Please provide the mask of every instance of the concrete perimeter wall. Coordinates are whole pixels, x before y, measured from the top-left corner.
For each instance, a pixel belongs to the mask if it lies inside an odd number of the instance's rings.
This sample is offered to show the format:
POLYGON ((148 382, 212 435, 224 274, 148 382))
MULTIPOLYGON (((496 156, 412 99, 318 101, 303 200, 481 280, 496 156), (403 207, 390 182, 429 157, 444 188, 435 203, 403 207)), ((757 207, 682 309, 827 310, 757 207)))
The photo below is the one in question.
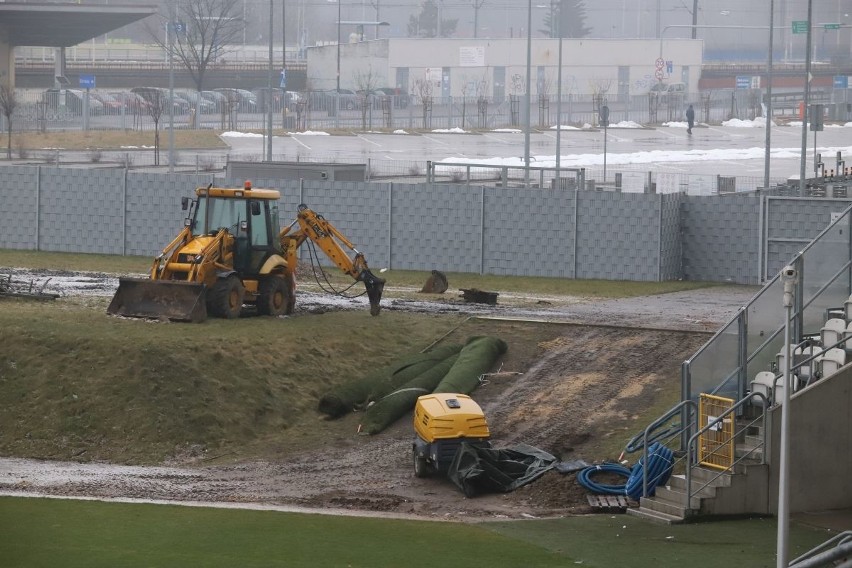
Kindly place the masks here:
MULTIPOLYGON (((590 279, 653 281, 684 279, 753 284, 759 283, 760 213, 767 202, 755 193, 700 197, 681 194, 648 194, 452 185, 306 181, 253 179, 254 186, 281 190, 281 224, 291 223, 299 203, 304 203, 330 220, 365 254, 372 267, 590 279)), ((0 248, 154 256, 182 227, 181 197, 191 196, 198 185, 242 186, 243 180, 215 178, 212 174, 162 174, 113 169, 60 168, 45 166, 11 166, 0 169, 0 248)), ((829 223, 830 212, 849 203, 835 203, 829 207, 817 200, 784 201, 785 214, 768 214, 769 221, 783 223, 785 239, 797 231, 794 216, 807 215, 800 237, 808 239, 829 223)))

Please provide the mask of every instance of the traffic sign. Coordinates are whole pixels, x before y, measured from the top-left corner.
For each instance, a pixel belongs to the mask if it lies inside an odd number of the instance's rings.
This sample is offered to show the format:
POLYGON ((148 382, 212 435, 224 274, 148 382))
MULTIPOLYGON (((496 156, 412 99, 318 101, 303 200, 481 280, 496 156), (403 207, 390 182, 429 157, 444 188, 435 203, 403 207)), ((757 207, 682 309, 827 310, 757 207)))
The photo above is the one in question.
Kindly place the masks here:
POLYGON ((282 69, 280 73, 280 88, 286 88, 286 70, 282 69))
POLYGON ((792 34, 798 34, 807 33, 809 26, 809 21, 792 21, 792 34))
POLYGON ((833 76, 833 87, 836 89, 847 89, 849 85, 848 76, 833 76))
POLYGON ((79 75, 79 84, 80 88, 87 89, 94 89, 96 83, 94 75, 79 75))
POLYGON ((666 71, 668 74, 672 74, 673 72, 673 61, 669 60, 670 61, 666 61, 666 71))
POLYGON ((185 33, 187 29, 186 23, 181 21, 177 21, 172 23, 172 26, 175 33, 185 33))
POLYGON ((665 63, 664 59, 660 58, 659 58, 655 60, 655 67, 658 69, 662 69, 665 64, 665 63))
POLYGON ((841 25, 840 23, 825 23, 823 26, 825 30, 836 30, 840 29, 841 25))
POLYGON ((662 81, 664 78, 664 74, 662 69, 657 69, 655 72, 655 78, 660 81, 662 81))
POLYGON ((751 88, 751 80, 752 80, 751 76, 741 76, 737 75, 736 78, 736 89, 747 89, 751 88))

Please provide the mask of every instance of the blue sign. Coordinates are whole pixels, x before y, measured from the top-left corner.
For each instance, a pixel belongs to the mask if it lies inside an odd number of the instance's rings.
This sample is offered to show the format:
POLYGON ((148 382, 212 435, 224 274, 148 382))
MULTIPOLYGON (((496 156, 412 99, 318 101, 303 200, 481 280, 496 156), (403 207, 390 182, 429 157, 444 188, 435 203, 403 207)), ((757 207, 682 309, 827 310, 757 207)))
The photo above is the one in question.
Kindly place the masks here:
POLYGON ((286 88, 286 70, 282 70, 280 73, 280 88, 286 88))
POLYGON ((175 33, 186 33, 187 27, 185 22, 178 21, 172 23, 172 27, 175 33))
POLYGON ((673 72, 673 61, 669 60, 667 61, 666 62, 666 69, 668 74, 671 75, 673 72))
POLYGON ((833 76, 833 87, 836 89, 847 89, 849 84, 848 76, 833 76))
POLYGON ((751 89, 751 76, 736 76, 736 89, 751 89))
POLYGON ((96 85, 95 76, 93 75, 79 75, 79 84, 80 88, 87 89, 94 89, 96 85))

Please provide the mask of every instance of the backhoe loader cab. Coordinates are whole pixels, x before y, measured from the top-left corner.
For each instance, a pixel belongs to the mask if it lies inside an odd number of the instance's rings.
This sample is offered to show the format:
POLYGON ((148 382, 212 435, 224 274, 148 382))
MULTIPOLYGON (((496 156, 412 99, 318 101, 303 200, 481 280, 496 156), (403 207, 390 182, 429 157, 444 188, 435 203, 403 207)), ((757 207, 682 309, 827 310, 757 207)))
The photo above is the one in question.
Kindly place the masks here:
POLYGON ((148 279, 123 278, 107 312, 116 315, 201 322, 209 315, 226 318, 237 318, 244 304, 253 305, 259 314, 276 316, 292 313, 295 303, 295 274, 298 247, 308 239, 315 243, 346 273, 365 284, 373 315, 378 315, 384 281, 371 273, 362 254, 324 218, 301 204, 297 218, 286 229, 280 230, 278 206, 279 191, 255 188, 247 181, 243 189, 205 187, 196 189, 195 199, 183 198, 181 205, 187 213, 182 232, 155 258, 148 279), (351 259, 345 247, 356 253, 351 259))

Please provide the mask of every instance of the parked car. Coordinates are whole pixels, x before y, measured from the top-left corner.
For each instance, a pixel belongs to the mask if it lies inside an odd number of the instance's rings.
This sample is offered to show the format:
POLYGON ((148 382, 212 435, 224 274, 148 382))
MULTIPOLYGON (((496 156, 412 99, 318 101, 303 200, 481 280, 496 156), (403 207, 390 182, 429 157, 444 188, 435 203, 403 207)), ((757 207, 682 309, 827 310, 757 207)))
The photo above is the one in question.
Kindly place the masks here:
POLYGON ((392 97, 394 108, 406 108, 410 102, 409 95, 400 88, 381 87, 373 91, 392 97))
MULTIPOLYGON (((42 100, 47 107, 55 111, 64 111, 72 114, 81 115, 84 108, 85 92, 77 89, 60 89, 52 88, 46 90, 42 95, 42 100)), ((104 105, 90 93, 89 100, 89 114, 92 115, 104 114, 104 105)))
MULTIPOLYGON (((102 104, 104 114, 113 115, 120 115, 123 104, 108 93, 104 92, 90 92, 90 96, 98 101, 102 104)), ((90 105, 91 107, 91 100, 90 105)))
MULTIPOLYGON (((168 101, 170 93, 168 89, 156 87, 133 87, 131 92, 139 95, 147 101, 152 106, 159 104, 163 110, 162 115, 168 114, 168 101)), ((184 114, 189 113, 190 103, 175 93, 173 109, 175 114, 184 114)))
POLYGON ((359 98, 359 107, 361 102, 369 100, 369 104, 375 109, 381 109, 383 100, 389 100, 394 108, 403 108, 407 107, 409 103, 409 99, 407 94, 402 93, 402 90, 397 88, 384 87, 373 89, 368 92, 361 90, 357 91, 359 98))
POLYGON ((257 108, 261 111, 267 110, 266 109, 267 96, 271 102, 273 112, 280 112, 282 108, 284 97, 284 90, 280 88, 274 88, 262 87, 254 89, 251 91, 255 98, 257 104, 257 108))
POLYGON ((205 90, 200 93, 203 98, 209 101, 214 104, 217 111, 222 112, 226 108, 228 100, 226 96, 222 93, 217 91, 205 90))
POLYGON ((198 113, 206 114, 216 112, 216 104, 203 97, 198 91, 190 90, 185 90, 175 91, 180 97, 188 102, 191 106, 191 107, 196 109, 198 113))
POLYGON ((120 101, 124 106, 126 113, 147 114, 150 108, 150 104, 142 97, 138 94, 127 91, 114 91, 109 93, 114 99, 120 101))
POLYGON ((310 91, 306 93, 309 107, 313 110, 320 110, 328 112, 330 115, 336 113, 339 98, 339 108, 343 110, 352 110, 359 107, 359 96, 355 91, 348 89, 332 90, 324 90, 310 91))
POLYGON ((213 91, 221 93, 225 97, 227 105, 241 112, 257 112, 257 102, 255 97, 250 92, 241 89, 227 88, 218 88, 213 91))

